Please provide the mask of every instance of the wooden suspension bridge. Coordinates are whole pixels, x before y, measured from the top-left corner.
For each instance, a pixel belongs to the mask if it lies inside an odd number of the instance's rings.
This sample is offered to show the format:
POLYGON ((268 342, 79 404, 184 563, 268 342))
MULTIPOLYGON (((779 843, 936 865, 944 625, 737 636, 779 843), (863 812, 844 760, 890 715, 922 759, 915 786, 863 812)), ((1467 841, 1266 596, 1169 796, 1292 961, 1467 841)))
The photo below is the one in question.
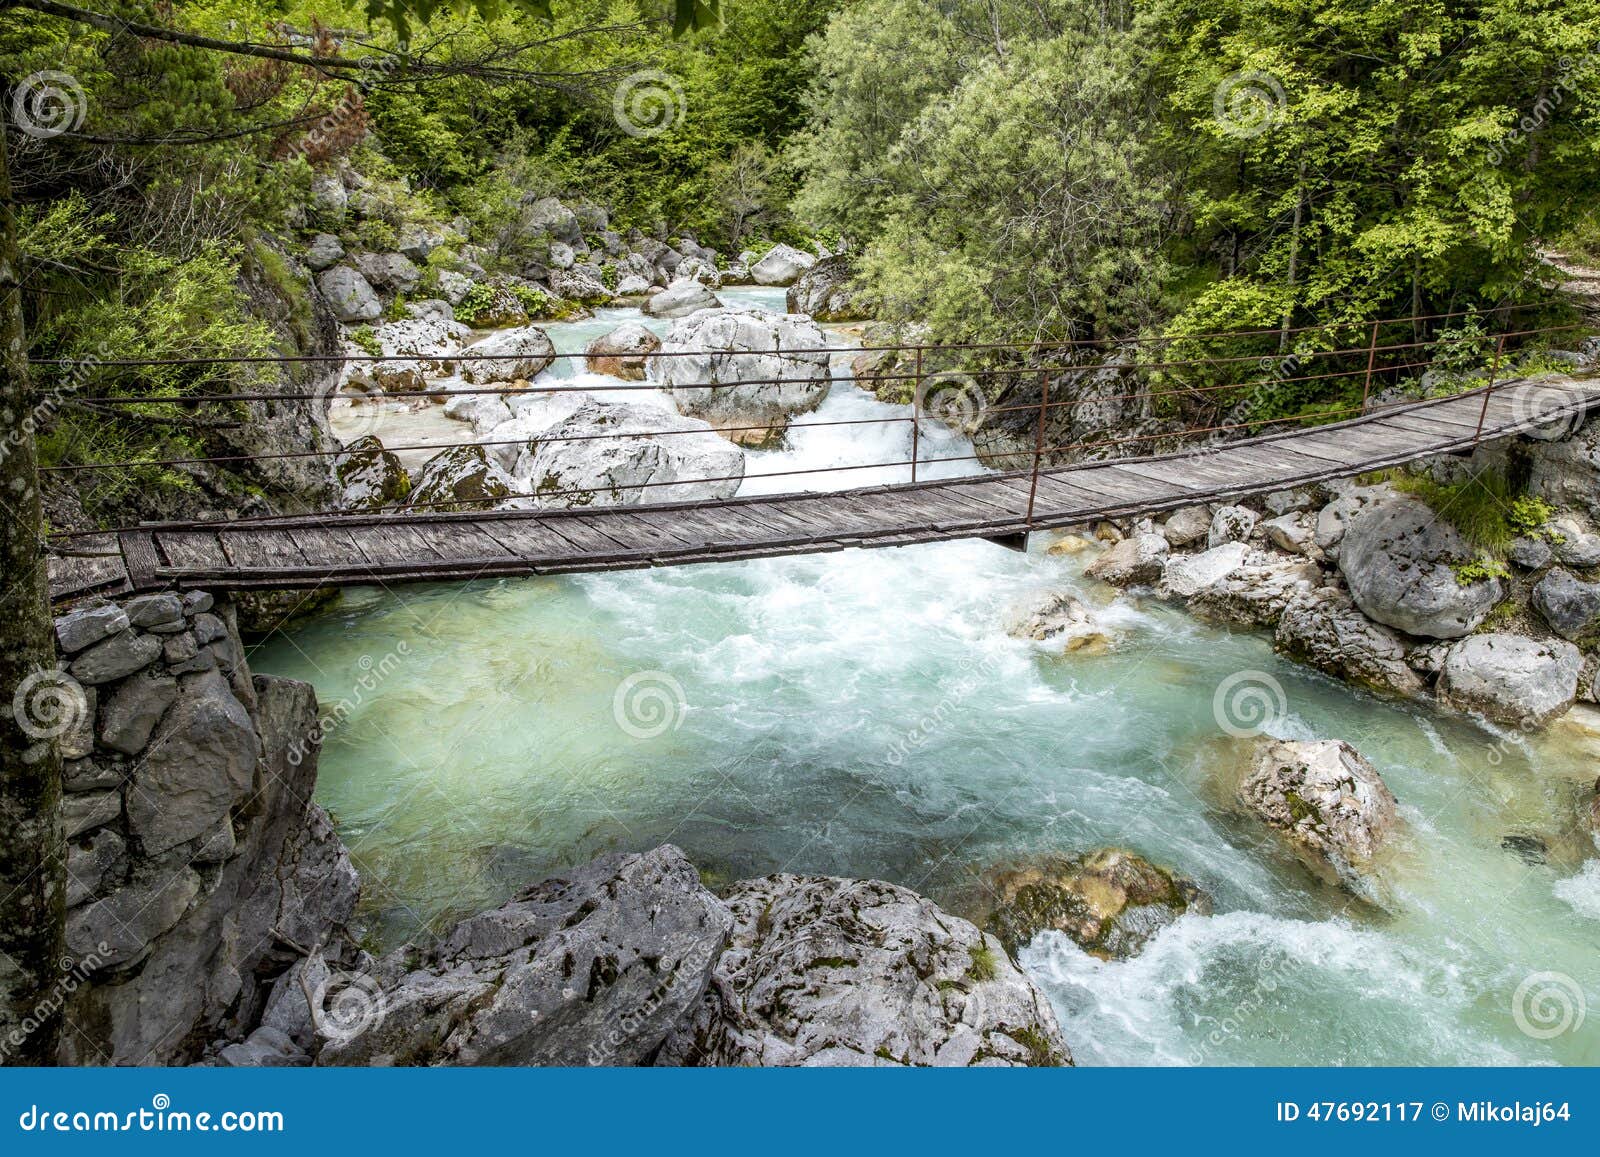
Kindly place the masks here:
POLYGON ((619 570, 978 538, 1021 549, 1032 531, 1080 524, 1099 518, 1151 514, 1198 502, 1219 502, 1373 471, 1436 455, 1469 451, 1481 441, 1559 426, 1570 430, 1583 415, 1600 405, 1600 382, 1566 376, 1504 381, 1450 397, 1392 406, 1346 420, 1172 453, 1042 468, 1006 472, 867 488, 700 501, 564 509, 289 516, 246 521, 149 524, 76 540, 76 553, 50 559, 52 594, 58 600, 192 587, 228 590, 404 583, 619 570))

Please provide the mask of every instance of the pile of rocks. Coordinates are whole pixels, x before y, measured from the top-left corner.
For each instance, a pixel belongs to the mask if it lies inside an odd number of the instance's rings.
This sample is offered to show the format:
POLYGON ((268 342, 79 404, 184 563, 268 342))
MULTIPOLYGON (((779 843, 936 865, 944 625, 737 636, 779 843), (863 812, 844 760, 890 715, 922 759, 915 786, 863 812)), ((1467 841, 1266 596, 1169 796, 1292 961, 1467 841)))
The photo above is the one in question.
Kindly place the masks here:
MULTIPOLYGON (((1279 649, 1289 656, 1368 689, 1406 698, 1431 698, 1443 705, 1528 729, 1543 727, 1578 702, 1595 702, 1600 640, 1600 537, 1589 522, 1600 510, 1571 506, 1511 545, 1505 565, 1488 565, 1444 514, 1389 484, 1366 486, 1346 481, 1272 494, 1237 505, 1193 506, 1105 533, 1116 540, 1085 572, 1118 586, 1147 586, 1212 621, 1273 630, 1279 649)), ((1527 464, 1530 494, 1558 506, 1600 491, 1600 418, 1558 441, 1517 439, 1517 453, 1527 464)), ((1503 460, 1506 445, 1484 447, 1479 454, 1503 460)))

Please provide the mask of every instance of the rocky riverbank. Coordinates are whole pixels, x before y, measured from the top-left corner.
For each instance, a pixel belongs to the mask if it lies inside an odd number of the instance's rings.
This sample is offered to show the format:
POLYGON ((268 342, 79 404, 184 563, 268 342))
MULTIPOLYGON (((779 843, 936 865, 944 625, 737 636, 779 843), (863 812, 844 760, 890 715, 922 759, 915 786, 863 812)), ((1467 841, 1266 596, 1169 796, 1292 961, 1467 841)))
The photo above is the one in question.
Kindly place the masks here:
POLYGON ((1600 482, 1599 418, 1551 436, 1525 436, 1484 445, 1472 457, 1428 460, 1383 480, 1334 482, 1222 506, 1189 506, 1163 516, 1072 535, 1052 550, 1084 550, 1092 537, 1101 551, 1085 574, 1123 588, 1146 588, 1209 621, 1271 632, 1283 654, 1378 694, 1422 701, 1526 730, 1542 728, 1580 702, 1595 703, 1600 652, 1600 537, 1594 530, 1600 482), (1503 529, 1504 549, 1480 546, 1455 524, 1473 510, 1503 529))

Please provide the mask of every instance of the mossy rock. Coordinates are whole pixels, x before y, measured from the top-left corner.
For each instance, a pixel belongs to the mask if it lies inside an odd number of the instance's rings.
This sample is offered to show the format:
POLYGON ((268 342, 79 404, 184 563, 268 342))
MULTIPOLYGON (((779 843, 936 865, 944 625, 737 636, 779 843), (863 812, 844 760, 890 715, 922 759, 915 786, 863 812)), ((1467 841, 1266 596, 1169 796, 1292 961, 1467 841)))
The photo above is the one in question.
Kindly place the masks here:
POLYGON ((1153 864, 1132 852, 1111 848, 1074 858, 1058 858, 1000 869, 987 874, 988 881, 999 901, 982 924, 1014 955, 1042 931, 1053 930, 1065 934, 1087 952, 1105 959, 1121 959, 1137 954, 1155 934, 1187 912, 1209 913, 1211 899, 1192 881, 1153 864))

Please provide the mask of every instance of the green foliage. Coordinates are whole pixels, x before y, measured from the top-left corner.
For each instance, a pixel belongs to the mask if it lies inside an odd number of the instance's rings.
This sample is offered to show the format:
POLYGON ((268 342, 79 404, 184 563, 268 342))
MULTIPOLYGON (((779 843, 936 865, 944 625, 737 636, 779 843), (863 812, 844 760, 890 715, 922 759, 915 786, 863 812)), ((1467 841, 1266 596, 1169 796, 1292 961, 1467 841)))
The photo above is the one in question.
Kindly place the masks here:
POLYGON ((1466 562, 1455 564, 1452 569, 1459 584, 1465 586, 1478 582, 1493 579, 1510 579, 1510 571, 1504 562, 1489 556, 1480 556, 1479 558, 1466 562))
POLYGON ((1522 495, 1503 475, 1486 470, 1454 483, 1444 484, 1424 475, 1401 474, 1393 480, 1397 487, 1418 497, 1458 530, 1473 546, 1497 556, 1503 555, 1513 538, 1522 531, 1525 521, 1549 509, 1539 500, 1522 495))
POLYGON ((368 354, 374 356, 382 356, 384 351, 371 325, 362 325, 349 331, 347 335, 349 341, 368 354))
POLYGON ((970 963, 966 975, 975 981, 982 982, 993 980, 998 974, 998 961, 995 952, 985 944, 980 943, 969 948, 970 963))

